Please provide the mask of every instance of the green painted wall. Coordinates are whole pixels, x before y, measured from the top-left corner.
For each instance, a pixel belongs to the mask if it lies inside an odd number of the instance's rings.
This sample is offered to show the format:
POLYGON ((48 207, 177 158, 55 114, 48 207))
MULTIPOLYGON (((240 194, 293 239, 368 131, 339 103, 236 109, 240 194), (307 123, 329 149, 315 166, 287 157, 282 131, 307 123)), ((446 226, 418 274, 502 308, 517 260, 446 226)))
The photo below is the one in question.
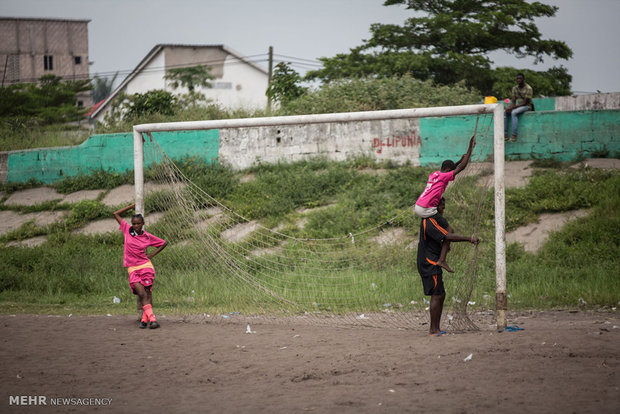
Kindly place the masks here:
MULTIPOLYGON (((123 172, 133 170, 133 134, 129 133, 117 134, 94 135, 79 146, 49 148, 9 152, 7 163, 7 183, 24 182, 33 179, 46 184, 56 182, 66 177, 89 173, 95 170, 103 170, 115 172, 123 172)), ((208 131, 186 131, 153 133, 153 137, 171 159, 179 159, 188 156, 196 156, 206 160, 217 160, 219 149, 219 130, 210 130, 208 131)), ((145 144, 145 160, 147 164, 152 163, 152 153, 149 149, 153 145, 147 137, 145 144)))
MULTIPOLYGON (((538 104, 536 110, 520 116, 518 141, 514 143, 507 142, 505 146, 506 159, 554 159, 565 161, 596 156, 618 157, 620 153, 620 110, 578 111, 540 111, 538 104)), ((31 178, 44 183, 53 183, 66 177, 84 174, 100 169, 117 172, 133 171, 133 134, 120 134, 95 135, 79 146, 8 152, 6 183, 26 182, 31 178)), ((439 164, 446 159, 456 160, 466 151, 469 140, 473 134, 478 120, 477 133, 478 138, 474 161, 492 160, 493 147, 492 140, 493 126, 491 114, 467 116, 420 119, 420 139, 419 160, 421 165, 439 164)), ((220 147, 219 143, 220 135, 218 130, 156 133, 152 134, 170 158, 179 159, 188 156, 198 157, 208 161, 217 159, 220 147)), ((145 158, 147 163, 151 162, 149 148, 152 144, 147 139, 145 147, 145 158)), ((260 150, 247 148, 244 156, 252 156, 251 152, 260 150)), ((283 152, 281 158, 287 158, 283 152)))
MULTIPOLYGON (((568 161, 583 157, 603 156, 616 157, 620 154, 620 110, 588 111, 539 111, 537 106, 536 111, 523 114, 520 118, 518 140, 514 143, 507 142, 505 146, 506 159, 547 159, 551 158, 561 161, 568 161)), ((476 123, 476 116, 465 116, 461 117, 420 118, 420 134, 421 138, 420 161, 421 165, 439 164, 446 159, 456 160, 466 151, 469 139, 473 134, 476 123)), ((478 120, 476 161, 491 159, 493 127, 491 115, 481 115, 478 120)))

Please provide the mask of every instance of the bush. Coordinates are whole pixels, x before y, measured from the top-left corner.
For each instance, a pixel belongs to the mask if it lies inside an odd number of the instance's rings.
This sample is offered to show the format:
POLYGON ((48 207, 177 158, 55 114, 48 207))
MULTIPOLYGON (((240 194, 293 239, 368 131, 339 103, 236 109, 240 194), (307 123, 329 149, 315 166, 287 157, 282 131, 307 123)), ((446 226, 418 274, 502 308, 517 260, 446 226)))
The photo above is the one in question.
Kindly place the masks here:
POLYGON ((475 104, 480 102, 481 98, 478 92, 468 88, 462 83, 450 86, 437 86, 431 80, 421 81, 408 76, 401 77, 372 79, 372 78, 339 81, 326 84, 318 89, 307 93, 294 100, 288 102, 279 110, 284 114, 309 114, 396 109, 441 106, 468 104, 475 104))

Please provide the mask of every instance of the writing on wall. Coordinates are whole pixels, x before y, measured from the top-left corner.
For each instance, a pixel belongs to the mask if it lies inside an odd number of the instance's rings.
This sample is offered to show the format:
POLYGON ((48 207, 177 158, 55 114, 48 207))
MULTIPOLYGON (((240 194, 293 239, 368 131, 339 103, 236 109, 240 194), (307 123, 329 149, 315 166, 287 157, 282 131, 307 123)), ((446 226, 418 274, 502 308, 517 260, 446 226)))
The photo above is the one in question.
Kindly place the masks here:
POLYGON ((421 144, 420 136, 412 129, 409 134, 403 135, 392 135, 388 137, 383 138, 377 137, 373 138, 372 147, 376 152, 377 154, 381 154, 384 148, 402 147, 409 147, 420 146, 421 144))

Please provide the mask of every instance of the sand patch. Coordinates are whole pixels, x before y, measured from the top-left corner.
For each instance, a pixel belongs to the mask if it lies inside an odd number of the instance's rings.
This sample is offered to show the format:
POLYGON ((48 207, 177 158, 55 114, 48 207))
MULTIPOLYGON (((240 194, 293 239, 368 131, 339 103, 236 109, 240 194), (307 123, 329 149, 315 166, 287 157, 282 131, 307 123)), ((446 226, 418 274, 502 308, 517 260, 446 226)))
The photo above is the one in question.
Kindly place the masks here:
POLYGON ((515 242, 523 244, 526 251, 533 252, 538 251, 547 240, 550 233, 559 229, 567 223, 578 218, 586 216, 589 212, 588 210, 576 210, 572 211, 559 213, 549 213, 541 214, 538 218, 538 222, 526 225, 506 234, 506 239, 507 243, 511 243, 515 242))
POLYGON ((11 194, 5 202, 6 205, 21 205, 30 206, 39 204, 50 201, 61 200, 65 197, 54 189, 47 187, 40 187, 14 192, 16 193, 11 194))
POLYGON ((331 207, 335 205, 335 203, 331 203, 323 206, 321 206, 310 208, 303 207, 299 208, 295 211, 300 214, 308 214, 319 211, 324 210, 331 207))
POLYGON ((249 254, 256 257, 260 257, 268 255, 273 255, 277 253, 282 251, 282 246, 285 242, 280 242, 278 245, 265 248, 261 248, 252 250, 249 254))
POLYGON ((241 241, 246 238, 254 231, 259 228, 259 224, 255 221, 251 221, 249 222, 241 223, 234 226, 224 231, 221 235, 223 239, 229 242, 235 243, 241 241))
POLYGON ((375 169, 371 168, 367 167, 369 168, 365 168, 358 170, 359 175, 360 174, 375 175, 381 175, 385 174, 389 171, 388 170, 383 168, 375 169))
POLYGON ((6 211, 0 211, 0 235, 17 229, 27 222, 34 220, 36 226, 42 227, 61 221, 68 213, 65 211, 47 211, 36 213, 31 213, 23 214, 8 210, 6 211))
POLYGON ((614 158, 590 158, 571 166, 571 168, 579 168, 584 167, 604 169, 613 169, 620 170, 620 159, 614 158))
MULTIPOLYGON (((102 200, 103 204, 110 206, 128 205, 134 202, 135 190, 133 185, 125 184, 110 191, 102 200)), ((146 182, 144 188, 145 196, 152 192, 168 190, 175 190, 177 187, 182 188, 186 185, 181 183, 170 184, 154 183, 146 182)))
POLYGON ((43 211, 45 212, 35 213, 35 224, 38 226, 45 226, 62 221, 65 217, 69 214, 68 211, 43 211))
MULTIPOLYGON (((520 188, 525 187, 528 183, 533 171, 530 167, 532 161, 511 161, 505 162, 504 175, 505 188, 520 188)), ((493 163, 476 163, 469 166, 462 172, 466 174, 465 176, 488 172, 478 179, 478 185, 488 187, 494 187, 494 167, 493 163)))
POLYGON ((109 206, 113 206, 128 205, 134 202, 134 186, 132 185, 126 184, 111 190, 102 200, 103 204, 109 206))
POLYGON ((71 193, 64 197, 63 202, 66 203, 75 203, 86 200, 96 200, 99 196, 104 190, 83 190, 71 193))
POLYGON ((372 238, 372 240, 380 245, 407 244, 411 241, 411 238, 407 232, 404 228, 388 228, 382 232, 377 236, 372 238))
MULTIPOLYGON (((75 233, 88 235, 119 231, 119 226, 115 218, 107 219, 94 221, 89 223, 85 226, 81 228, 74 231, 75 233)), ((158 212, 153 213, 149 214, 145 217, 145 224, 144 228, 148 231, 148 226, 154 224, 164 216, 164 213, 158 212)), ((124 219, 127 221, 127 218, 124 219)))
POLYGON ((250 173, 252 174, 247 174, 245 175, 240 177, 239 182, 242 183, 246 183, 251 182, 256 180, 256 178, 255 174, 254 174, 250 173))
POLYGON ((194 212, 195 227, 199 230, 204 231, 215 225, 222 219, 223 215, 223 210, 219 207, 216 206, 194 212))
POLYGON ((15 247, 30 248, 42 245, 43 244, 47 241, 47 237, 45 236, 37 236, 39 237, 35 237, 23 240, 17 241, 12 241, 7 243, 6 246, 9 247, 15 247))
POLYGON ((9 232, 18 228, 23 224, 28 221, 34 219, 35 215, 34 213, 26 214, 22 214, 12 211, 6 210, 8 211, 0 211, 0 235, 9 232))
POLYGON ((74 231, 75 233, 88 235, 105 233, 109 232, 118 231, 119 226, 115 219, 104 219, 102 220, 97 220, 89 223, 85 226, 81 228, 74 231))

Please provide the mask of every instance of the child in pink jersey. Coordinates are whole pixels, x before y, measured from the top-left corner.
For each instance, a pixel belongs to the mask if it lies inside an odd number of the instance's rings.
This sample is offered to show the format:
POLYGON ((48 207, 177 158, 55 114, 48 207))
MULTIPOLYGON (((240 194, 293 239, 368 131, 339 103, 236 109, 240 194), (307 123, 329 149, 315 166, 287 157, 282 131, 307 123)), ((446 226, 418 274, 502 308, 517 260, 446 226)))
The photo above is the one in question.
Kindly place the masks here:
POLYGON ((137 295, 142 305, 143 313, 139 327, 144 329, 148 325, 150 329, 155 329, 160 326, 153 313, 152 306, 152 289, 155 273, 151 260, 155 256, 165 248, 167 244, 165 241, 143 230, 144 222, 144 218, 139 214, 134 215, 131 220, 131 226, 122 219, 121 215, 136 206, 133 204, 114 212, 114 216, 119 224, 124 236, 124 257, 123 264, 128 270, 130 287, 133 293, 137 295), (157 247, 155 251, 149 254, 145 253, 148 247, 157 247))
MULTIPOLYGON (((475 144, 475 135, 471 138, 467 152, 456 163, 451 160, 445 160, 442 164, 441 169, 430 174, 428 180, 426 187, 416 202, 414 210, 417 215, 423 219, 432 217, 438 213, 437 207, 449 182, 454 180, 456 175, 464 170, 470 160, 472 151, 475 144)), ((436 265, 446 269, 449 273, 454 271, 446 264, 446 256, 450 248, 450 241, 444 241, 442 247, 441 253, 436 265)))

